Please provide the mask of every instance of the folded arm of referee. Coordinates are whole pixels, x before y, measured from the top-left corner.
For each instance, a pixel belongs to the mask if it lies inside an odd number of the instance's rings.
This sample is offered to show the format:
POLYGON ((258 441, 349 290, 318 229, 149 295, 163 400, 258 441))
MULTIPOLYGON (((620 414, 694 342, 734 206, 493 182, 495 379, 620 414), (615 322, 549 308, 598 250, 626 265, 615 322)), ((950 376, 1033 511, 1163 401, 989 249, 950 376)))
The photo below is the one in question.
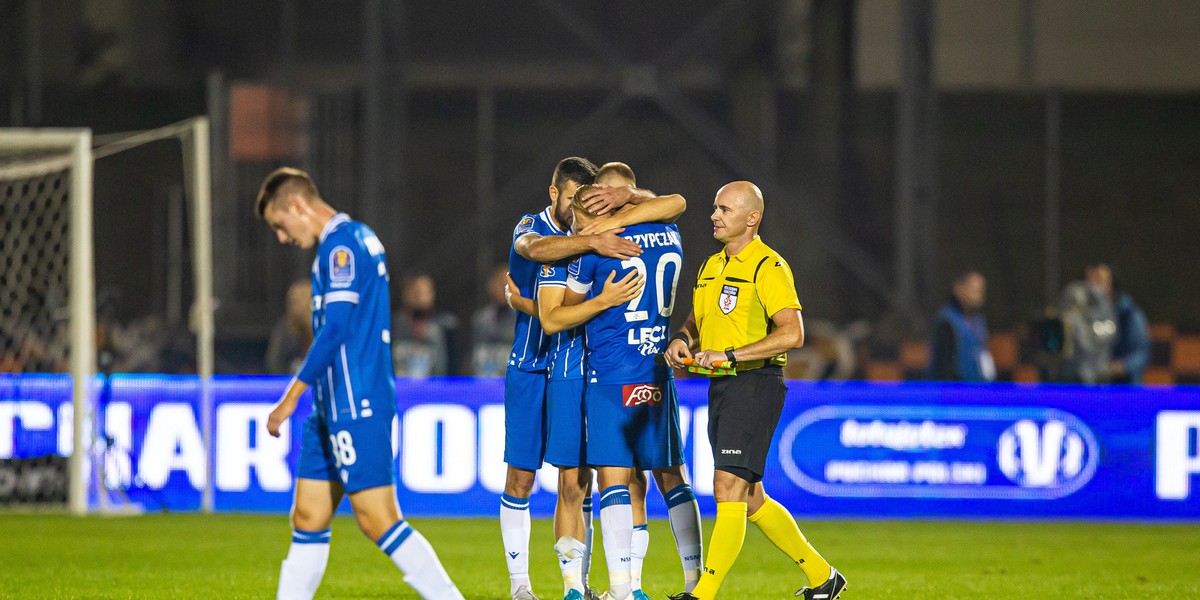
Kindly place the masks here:
POLYGON ((774 327, 765 337, 738 347, 732 347, 728 350, 720 349, 708 349, 693 353, 691 349, 700 347, 699 335, 696 326, 694 313, 690 314, 684 325, 672 340, 665 352, 667 363, 674 368, 683 368, 682 358, 693 357, 696 366, 711 368, 713 361, 733 361, 738 365, 764 362, 765 360, 777 357, 802 346, 804 342, 804 328, 800 310, 795 308, 781 309, 769 317, 774 327))

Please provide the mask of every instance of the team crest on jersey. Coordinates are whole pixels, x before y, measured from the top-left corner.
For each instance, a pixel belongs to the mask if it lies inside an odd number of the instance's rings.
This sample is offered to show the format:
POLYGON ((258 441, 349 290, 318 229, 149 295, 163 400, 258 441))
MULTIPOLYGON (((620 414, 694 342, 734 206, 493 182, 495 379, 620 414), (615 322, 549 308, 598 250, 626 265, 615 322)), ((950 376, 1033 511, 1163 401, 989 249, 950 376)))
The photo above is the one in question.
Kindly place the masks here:
POLYGON ((542 265, 541 270, 541 277, 548 278, 554 276, 555 270, 553 266, 549 265, 542 265))
POLYGON ((730 314, 736 306, 738 297, 738 289, 736 286, 724 285, 718 301, 721 311, 725 314, 730 314))
POLYGON ((663 389, 661 385, 645 384, 630 384, 622 386, 622 396, 624 407, 633 407, 647 404, 654 406, 661 404, 663 395, 663 389))
POLYGON ((331 251, 329 269, 331 286, 336 287, 348 287, 353 280, 355 275, 354 256, 351 250, 345 246, 338 246, 331 251))
POLYGON ((532 231, 534 224, 534 218, 531 216, 526 216, 517 224, 514 234, 518 235, 532 231))

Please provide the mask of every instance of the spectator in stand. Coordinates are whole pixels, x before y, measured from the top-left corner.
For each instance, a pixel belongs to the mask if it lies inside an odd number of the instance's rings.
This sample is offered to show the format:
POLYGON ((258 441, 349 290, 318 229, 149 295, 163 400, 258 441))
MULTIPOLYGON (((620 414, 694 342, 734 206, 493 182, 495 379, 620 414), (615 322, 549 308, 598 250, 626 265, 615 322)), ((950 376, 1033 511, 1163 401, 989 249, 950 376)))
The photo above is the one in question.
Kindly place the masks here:
POLYGON ((11 325, 7 328, 0 322, 0 373, 65 372, 70 369, 65 357, 65 352, 55 352, 37 333, 32 327, 11 325))
POLYGON ((457 320, 453 315, 446 313, 439 314, 435 310, 436 291, 432 277, 424 272, 404 277, 401 286, 401 308, 393 315, 392 348, 394 369, 397 376, 421 377, 451 375, 454 363, 453 343, 458 327, 457 320))
POLYGON ((1144 371, 1150 357, 1150 342, 1148 321, 1146 315, 1136 304, 1130 295, 1124 291, 1112 266, 1102 262, 1089 266, 1086 271, 1086 280, 1098 288, 1112 302, 1116 323, 1116 335, 1112 347, 1108 370, 1109 382, 1114 383, 1139 384, 1143 382, 1144 371))
POLYGON ((289 286, 286 295, 285 313, 274 326, 269 339, 265 360, 265 372, 273 374, 295 374, 302 363, 313 338, 311 309, 312 297, 311 284, 308 279, 298 279, 289 286))
POLYGON ((487 283, 488 303, 477 310, 472 317, 471 330, 472 339, 471 374, 478 376, 491 376, 500 377, 504 375, 514 336, 516 315, 514 311, 509 307, 506 299, 505 288, 507 280, 507 265, 499 265, 493 269, 487 283))
POLYGON ((1059 316, 1063 329, 1062 367, 1058 380, 1071 383, 1100 384, 1109 382, 1109 370, 1117 327, 1112 303, 1101 287, 1086 279, 1082 279, 1066 284, 1060 301, 1059 316))
POLYGON ((977 271, 967 271, 956 278, 953 285, 951 296, 935 317, 934 334, 931 346, 930 378, 937 380, 978 382, 995 380, 995 364, 987 347, 988 337, 986 321, 982 313, 986 295, 986 279, 977 271))

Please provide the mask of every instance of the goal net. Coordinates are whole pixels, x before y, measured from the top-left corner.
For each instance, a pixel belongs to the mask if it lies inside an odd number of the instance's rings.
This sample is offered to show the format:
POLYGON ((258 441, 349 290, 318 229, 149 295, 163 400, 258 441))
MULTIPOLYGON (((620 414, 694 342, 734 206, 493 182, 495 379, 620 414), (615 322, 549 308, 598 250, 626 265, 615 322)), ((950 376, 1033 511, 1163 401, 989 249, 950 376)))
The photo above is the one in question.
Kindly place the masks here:
MULTIPOLYGON (((168 326, 174 321, 196 338, 187 369, 201 375, 201 402, 211 402, 208 387, 213 369, 213 321, 208 121, 198 118, 155 130, 94 138, 90 130, 0 129, 0 373, 22 373, 19 383, 70 389, 70 403, 57 404, 25 400, 32 392, 13 395, 0 405, 0 416, 11 428, 48 429, 55 423, 51 453, 69 456, 67 498, 72 513, 127 511, 123 490, 130 485, 128 472, 114 456, 120 441, 107 434, 99 416, 106 388, 105 380, 96 378, 97 371, 126 370, 138 357, 114 365, 113 348, 123 342, 135 350, 145 348, 145 328, 154 329, 164 340, 172 334, 168 326), (116 297, 139 307, 139 320, 113 314, 116 297), (171 174, 153 177, 151 164, 171 174), (97 264, 109 280, 97 281, 97 264), (127 227, 114 231, 110 224, 119 222, 127 227), (188 290, 193 299, 180 301, 188 290)), ((205 448, 211 448, 211 422, 203 424, 205 448)), ((203 498, 202 509, 212 509, 211 483, 203 498)))

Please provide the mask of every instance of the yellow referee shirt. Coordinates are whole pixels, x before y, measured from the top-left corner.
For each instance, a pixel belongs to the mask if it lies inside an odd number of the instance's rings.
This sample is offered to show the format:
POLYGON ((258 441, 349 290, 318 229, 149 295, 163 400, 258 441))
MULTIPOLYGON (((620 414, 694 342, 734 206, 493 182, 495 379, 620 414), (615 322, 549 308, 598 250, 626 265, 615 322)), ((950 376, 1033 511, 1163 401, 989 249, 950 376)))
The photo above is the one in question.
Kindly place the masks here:
MULTIPOLYGON (((719 350, 741 347, 762 339, 770 332, 774 325, 770 317, 782 309, 801 309, 790 268, 785 260, 757 236, 734 257, 728 257, 724 250, 709 257, 701 268, 693 292, 693 307, 701 348, 719 350)), ((747 370, 764 366, 768 360, 738 361, 737 370, 747 370)), ((786 364, 786 352, 770 359, 768 364, 782 366, 786 364)))

